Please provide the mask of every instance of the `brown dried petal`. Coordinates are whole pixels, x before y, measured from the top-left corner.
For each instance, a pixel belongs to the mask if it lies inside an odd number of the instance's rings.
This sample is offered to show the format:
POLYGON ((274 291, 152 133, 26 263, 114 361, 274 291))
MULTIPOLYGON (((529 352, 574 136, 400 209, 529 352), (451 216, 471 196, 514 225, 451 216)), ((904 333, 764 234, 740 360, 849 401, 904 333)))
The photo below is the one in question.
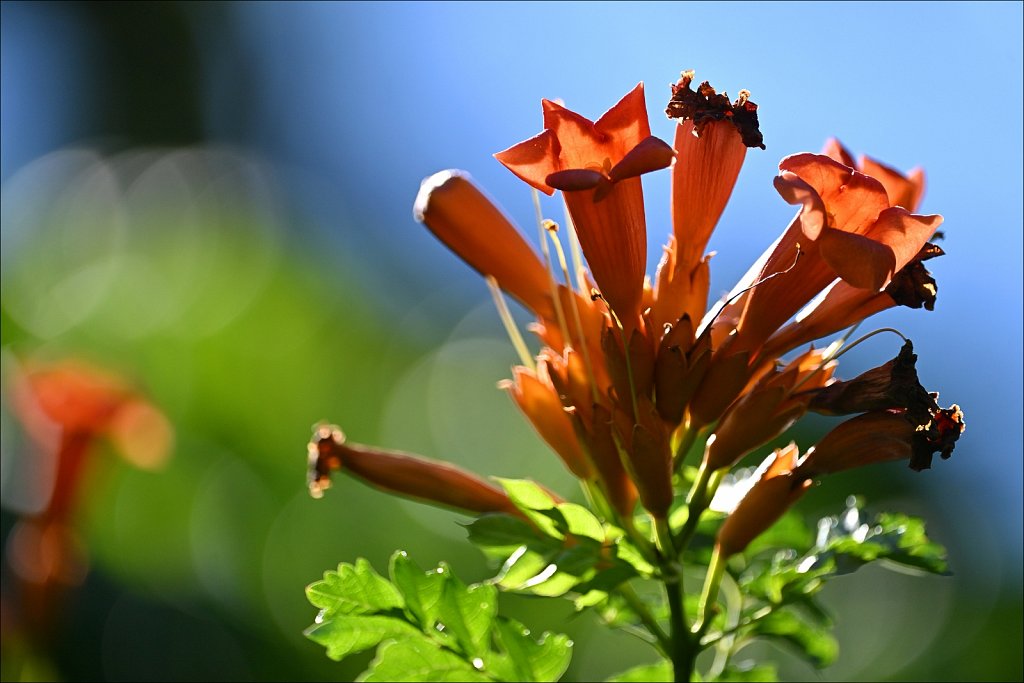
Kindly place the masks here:
MULTIPOLYGON (((955 445, 965 428, 965 424, 962 411, 955 403, 950 408, 937 410, 928 424, 923 428, 919 428, 915 433, 912 444, 912 453, 909 465, 912 470, 919 471, 930 468, 934 454, 938 452, 943 460, 948 459, 952 455, 955 445)), ((933 399, 937 398, 937 394, 933 394, 933 399)))
POLYGON ((896 358, 851 380, 836 382, 819 390, 811 400, 809 406, 810 410, 824 414, 835 415, 858 413, 895 408, 906 409, 908 419, 916 424, 926 424, 933 413, 939 409, 934 399, 919 382, 915 366, 917 358, 910 340, 907 340, 896 358))
POLYGON ((934 308, 937 292, 937 285, 935 279, 921 262, 944 254, 944 250, 934 244, 928 242, 914 259, 894 275, 891 282, 884 290, 897 304, 917 309, 923 307, 931 312, 934 308))
POLYGON ((671 86, 672 96, 665 111, 669 118, 694 121, 695 132, 699 137, 706 125, 716 121, 729 121, 736 127, 747 147, 765 148, 757 117, 757 105, 748 99, 750 93, 740 90, 740 97, 731 104, 726 93, 719 94, 706 80, 695 91, 690 88, 694 75, 694 71, 686 71, 676 84, 671 86))

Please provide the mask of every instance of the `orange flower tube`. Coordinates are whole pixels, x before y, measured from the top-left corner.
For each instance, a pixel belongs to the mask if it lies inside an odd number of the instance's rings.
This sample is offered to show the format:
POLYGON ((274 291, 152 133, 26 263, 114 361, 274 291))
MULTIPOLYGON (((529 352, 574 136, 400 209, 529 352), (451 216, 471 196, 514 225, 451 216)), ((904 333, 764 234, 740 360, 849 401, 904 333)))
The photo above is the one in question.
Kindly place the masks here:
POLYGON ((552 101, 543 100, 543 132, 495 155, 504 166, 533 187, 550 195, 557 189, 562 190, 585 256, 601 294, 629 331, 639 327, 646 263, 647 235, 640 174, 668 167, 673 157, 673 149, 650 133, 642 82, 595 122, 589 120, 552 101))
POLYGON ((728 557, 744 551, 751 541, 770 527, 799 499, 810 485, 810 481, 796 476, 794 471, 799 453, 795 444, 791 444, 785 448, 777 450, 762 466, 766 471, 747 493, 720 528, 717 538, 717 543, 721 557, 728 557))
POLYGON ((414 498, 426 502, 476 513, 500 512, 518 515, 518 510, 503 491, 475 475, 450 464, 425 459, 407 453, 381 450, 355 444, 346 444, 344 435, 338 427, 331 425, 319 425, 308 447, 308 484, 311 495, 318 499, 330 485, 330 473, 336 470, 348 471, 372 486, 393 493, 414 498))

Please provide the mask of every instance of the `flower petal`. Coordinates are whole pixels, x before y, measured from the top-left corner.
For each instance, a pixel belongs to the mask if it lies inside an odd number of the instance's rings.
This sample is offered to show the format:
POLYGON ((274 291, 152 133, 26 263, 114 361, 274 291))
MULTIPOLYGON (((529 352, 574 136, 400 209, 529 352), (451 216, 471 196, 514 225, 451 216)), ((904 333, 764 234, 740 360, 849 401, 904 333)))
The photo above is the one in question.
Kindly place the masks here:
POLYGON ((850 168, 857 168, 857 165, 853 157, 847 149, 837 138, 830 138, 825 144, 821 153, 822 154, 850 168))
POLYGON ((569 170, 558 171, 547 176, 546 183, 553 188, 563 191, 577 191, 595 189, 606 177, 595 170, 579 169, 567 169, 569 170))
POLYGON ((826 156, 806 153, 786 157, 779 165, 781 171, 794 173, 817 192, 824 204, 827 211, 829 226, 843 231, 862 234, 876 219, 881 212, 889 207, 888 196, 883 185, 878 181, 854 170, 826 156))
POLYGON ((632 149, 651 136, 645 99, 643 82, 639 83, 617 103, 599 118, 594 125, 597 132, 612 138, 616 153, 613 164, 618 162, 632 149))
POLYGON ((667 143, 653 136, 649 136, 634 147, 617 163, 610 169, 609 178, 614 182, 666 168, 672 163, 675 153, 667 143))
POLYGON ((549 195, 554 194, 554 189, 546 183, 546 177, 561 169, 558 162, 558 143, 553 131, 545 130, 539 134, 494 155, 496 159, 518 177, 535 188, 549 195))
POLYGON ((822 257, 829 266, 844 280, 856 287, 873 291, 878 291, 887 283, 896 270, 896 260, 892 249, 884 244, 858 234, 850 233, 828 228, 822 231, 817 243, 822 257))
POLYGON ((549 378, 546 368, 546 363, 540 362, 537 374, 524 367, 517 367, 513 369, 514 380, 502 382, 499 386, 507 390, 510 396, 526 416, 542 438, 560 457, 571 472, 580 479, 588 479, 594 474, 588 460, 582 451, 573 426, 549 378))
POLYGON ((558 161, 556 170, 581 169, 601 170, 606 171, 625 154, 625 150, 614 144, 610 136, 597 130, 594 123, 578 114, 554 102, 543 100, 544 128, 550 131, 554 137, 558 161))
POLYGON ((859 167, 862 172, 876 179, 885 187, 891 206, 900 206, 912 212, 916 210, 920 203, 924 190, 924 174, 920 168, 915 169, 906 175, 891 167, 868 157, 861 155, 859 167))
POLYGON ((868 233, 870 238, 889 247, 895 255, 894 272, 902 268, 915 258, 944 220, 941 215, 915 215, 901 207, 893 207, 882 212, 868 233))

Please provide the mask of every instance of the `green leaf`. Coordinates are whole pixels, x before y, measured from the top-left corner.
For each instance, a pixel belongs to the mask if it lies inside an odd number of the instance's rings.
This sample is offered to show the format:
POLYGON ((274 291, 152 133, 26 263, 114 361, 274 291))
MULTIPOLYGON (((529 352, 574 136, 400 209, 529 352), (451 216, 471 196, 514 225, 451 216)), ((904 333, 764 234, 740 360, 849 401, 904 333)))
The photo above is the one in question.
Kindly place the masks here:
POLYGON ((778 674, 774 665, 769 663, 763 664, 756 664, 752 662, 744 662, 744 664, 727 666, 719 676, 708 680, 722 682, 748 682, 775 683, 779 681, 778 674))
MULTIPOLYGON (((523 480, 504 479, 498 478, 498 482, 505 490, 513 504, 533 523, 542 534, 559 539, 565 538, 563 533, 557 529, 559 525, 553 518, 561 518, 561 514, 557 509, 557 504, 546 491, 533 481, 523 480)), ((564 529, 565 523, 563 518, 561 525, 564 529)))
POLYGON ((519 546, 528 545, 547 544, 554 547, 555 543, 554 539, 541 535, 528 523, 523 519, 504 514, 488 514, 478 518, 466 526, 470 542, 482 549, 499 553, 506 557, 514 552, 519 546))
POLYGON ((442 571, 447 577, 438 607, 438 615, 440 622, 458 641, 464 654, 471 658, 483 655, 489 650, 490 632, 497 610, 497 590, 494 586, 485 584, 476 584, 467 588, 443 563, 437 571, 442 571))
POLYGON ((483 682, 492 680, 468 662, 423 636, 388 642, 381 646, 375 659, 371 662, 369 670, 356 680, 371 682, 383 681, 452 682, 458 681, 483 682))
POLYGON ((324 610, 324 616, 328 617, 340 614, 368 614, 403 607, 402 597, 392 584, 375 572, 367 560, 359 558, 354 566, 346 563, 340 564, 336 572, 332 571, 325 572, 323 580, 314 583, 306 588, 307 599, 315 606, 324 610))
POLYGON ((801 654, 818 668, 826 667, 833 662, 838 653, 838 645, 831 634, 805 623, 790 611, 775 611, 754 624, 749 632, 758 636, 780 640, 792 646, 801 654))
POLYGON ((564 531, 579 538, 588 538, 601 543, 605 542, 606 536, 604 527, 600 520, 587 508, 573 503, 562 503, 557 505, 557 509, 561 514, 565 524, 564 531))
POLYGON ((657 683, 670 682, 674 680, 672 665, 667 659, 654 664, 640 665, 606 679, 610 682, 622 683, 647 682, 653 682, 657 683))
POLYGON ((545 682, 558 680, 567 668, 571 658, 573 643, 566 635, 545 632, 539 640, 534 640, 529 630, 517 621, 510 619, 502 619, 497 622, 495 631, 501 645, 515 669, 515 680, 545 682))
MULTIPOLYGON (((377 655, 362 680, 443 681, 476 681, 557 680, 568 666, 572 644, 568 637, 546 633, 536 641, 520 623, 497 616, 497 589, 492 583, 464 585, 444 563, 426 573, 401 550, 391 557, 390 572, 394 585, 375 573, 364 559, 354 565, 341 565, 338 572, 326 572, 324 580, 310 587, 310 598, 321 610, 314 625, 305 631, 306 636, 325 647, 330 658, 339 660, 351 654, 379 646, 377 655), (373 599, 341 592, 348 590, 365 590, 373 599)), ((589 545, 600 548, 593 540, 583 538, 589 545)))
POLYGON ((339 661, 346 656, 377 646, 382 640, 420 635, 420 631, 405 621, 393 617, 376 615, 342 615, 337 618, 320 620, 304 632, 307 637, 325 647, 329 658, 339 661))
POLYGON ((546 491, 535 482, 528 480, 522 480, 498 478, 498 482, 505 490, 514 504, 523 511, 542 511, 556 508, 557 504, 546 491))
MULTIPOLYGON (((592 542, 588 542, 542 554, 531 551, 524 546, 510 557, 495 580, 499 586, 508 590, 523 591, 550 597, 563 595, 578 585, 594 578, 597 573, 596 565, 601 561, 600 552, 601 548, 592 542)), ((627 574, 623 580, 631 575, 627 574)))
POLYGON ((856 499, 851 498, 845 511, 841 516, 825 518, 819 521, 819 542, 815 554, 808 556, 810 566, 825 565, 830 559, 834 564, 834 572, 838 574, 850 573, 867 563, 879 560, 885 560, 925 572, 943 575, 949 575, 945 548, 930 541, 925 532, 925 524, 921 519, 901 514, 884 513, 877 515, 871 524, 863 521, 863 511, 858 507, 856 499))
POLYGON ((654 574, 654 566, 646 560, 637 547, 624 538, 617 541, 615 547, 615 554, 618 559, 633 567, 639 575, 648 578, 654 574))
POLYGON ((390 565, 390 573, 392 580, 404 597, 406 608, 424 631, 432 630, 437 620, 447 576, 440 568, 425 573, 403 550, 392 554, 390 565))

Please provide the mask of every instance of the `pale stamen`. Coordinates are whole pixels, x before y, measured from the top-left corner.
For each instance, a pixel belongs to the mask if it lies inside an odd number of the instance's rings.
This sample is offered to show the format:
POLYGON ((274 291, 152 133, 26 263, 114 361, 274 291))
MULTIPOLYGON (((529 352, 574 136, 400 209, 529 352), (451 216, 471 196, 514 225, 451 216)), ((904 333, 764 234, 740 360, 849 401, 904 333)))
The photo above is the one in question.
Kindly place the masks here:
MULTIPOLYGON (((577 334, 580 341, 580 348, 591 388, 592 398, 596 404, 598 398, 596 383, 577 300, 575 291, 572 284, 564 251, 557 234, 559 226, 551 220, 544 220, 544 226, 546 233, 550 238, 556 250, 560 267, 570 292, 570 302, 577 334)), ((571 337, 567 336, 567 340, 571 343, 571 337)))
POLYGON ((496 279, 492 276, 487 276, 486 280, 500 317, 512 344, 520 357, 521 363, 532 371, 536 371, 535 361, 526 344, 512 316, 496 279))

